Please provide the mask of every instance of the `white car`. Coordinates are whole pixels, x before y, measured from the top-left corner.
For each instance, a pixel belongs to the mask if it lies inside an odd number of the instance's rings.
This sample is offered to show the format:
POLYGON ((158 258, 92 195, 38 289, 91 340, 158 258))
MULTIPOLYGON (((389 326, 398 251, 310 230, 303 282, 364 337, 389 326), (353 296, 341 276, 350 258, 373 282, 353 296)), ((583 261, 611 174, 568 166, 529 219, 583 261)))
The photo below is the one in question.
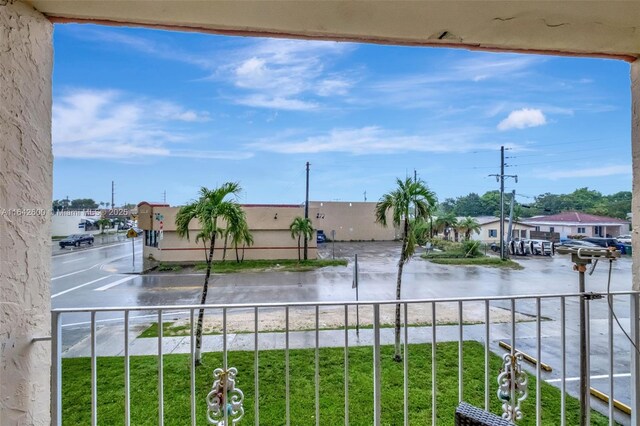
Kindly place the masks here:
POLYGON ((527 247, 527 252, 535 255, 539 255, 552 256, 555 250, 552 242, 544 240, 524 240, 525 244, 527 247))
POLYGON ((628 235, 621 235, 615 238, 621 243, 624 244, 631 244, 632 241, 631 236, 631 235, 626 234, 628 235))

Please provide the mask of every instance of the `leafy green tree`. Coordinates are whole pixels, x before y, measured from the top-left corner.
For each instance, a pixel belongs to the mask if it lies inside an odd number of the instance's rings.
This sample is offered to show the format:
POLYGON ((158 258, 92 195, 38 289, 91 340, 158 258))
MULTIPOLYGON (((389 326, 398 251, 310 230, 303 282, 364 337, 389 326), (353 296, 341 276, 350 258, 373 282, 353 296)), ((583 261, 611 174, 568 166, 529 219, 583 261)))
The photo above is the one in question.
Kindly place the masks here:
POLYGON ((301 261, 301 240, 303 237, 309 240, 311 239, 314 231, 310 219, 296 216, 290 225, 291 237, 295 240, 297 237, 298 251, 298 260, 301 261))
POLYGON ((469 240, 472 232, 479 234, 481 227, 479 223, 474 219, 468 216, 462 220, 458 224, 458 228, 464 235, 465 240, 469 240))
POLYGON ((452 212, 457 216, 480 216, 485 214, 484 206, 481 197, 475 193, 471 193, 465 196, 457 198, 455 206, 452 212))
POLYGON ((493 216, 499 216, 500 212, 500 192, 497 190, 485 192, 481 197, 482 206, 482 215, 493 216))
MULTIPOLYGON (((201 305, 206 304, 207 295, 213 260, 216 240, 221 231, 219 225, 222 221, 229 223, 240 220, 244 213, 235 198, 242 191, 238 183, 227 182, 221 186, 211 190, 202 186, 199 199, 180 208, 176 216, 176 231, 180 237, 185 237, 189 240, 189 225, 194 218, 199 222, 201 229, 194 240, 203 242, 203 246, 206 264, 206 272, 201 297, 201 305)), ((201 354, 202 333, 204 309, 199 310, 196 332, 196 341, 195 364, 200 366, 202 362, 201 354)))
POLYGON ((77 199, 71 200, 70 207, 72 209, 94 209, 98 208, 98 204, 94 200, 89 198, 84 198, 86 199, 77 199))
POLYGON ((437 209, 439 212, 446 213, 453 212, 456 206, 457 200, 458 199, 450 198, 446 198, 444 201, 438 204, 437 209))
MULTIPOLYGON (((409 219, 411 214, 415 214, 415 219, 422 218, 428 218, 435 207, 437 200, 435 195, 422 180, 414 180, 407 178, 404 180, 396 179, 397 188, 384 194, 377 204, 375 210, 376 222, 380 223, 383 227, 387 227, 387 214, 392 211, 392 224, 397 227, 403 226, 402 239, 402 246, 398 265, 396 295, 397 300, 401 300, 401 293, 402 275, 404 264, 409 261, 415 250, 416 240, 411 228, 413 222, 409 219)), ((400 304, 397 304, 395 314, 395 351, 394 360, 400 362, 402 358, 400 344, 400 304)))

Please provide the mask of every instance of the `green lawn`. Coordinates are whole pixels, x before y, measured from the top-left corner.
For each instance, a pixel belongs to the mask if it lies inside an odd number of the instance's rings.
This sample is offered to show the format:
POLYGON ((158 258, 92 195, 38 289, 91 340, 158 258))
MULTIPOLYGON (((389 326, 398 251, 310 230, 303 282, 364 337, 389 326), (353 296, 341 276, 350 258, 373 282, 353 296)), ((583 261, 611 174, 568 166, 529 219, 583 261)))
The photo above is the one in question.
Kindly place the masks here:
MULTIPOLYGON (((256 272, 271 271, 283 271, 300 272, 309 271, 328 266, 345 266, 349 263, 344 259, 311 259, 298 261, 293 259, 261 260, 245 260, 239 263, 232 257, 223 262, 221 261, 213 261, 212 273, 256 272)), ((181 262, 161 262, 156 270, 161 272, 165 271, 174 272, 178 272, 184 269, 192 268, 198 271, 206 271, 206 262, 187 263, 181 262)))
POLYGON ((436 264, 453 265, 484 266, 514 269, 523 269, 521 265, 518 263, 509 259, 505 260, 501 260, 499 257, 489 256, 466 258, 462 257, 456 258, 451 258, 443 256, 441 257, 433 257, 427 256, 424 258, 436 264))
MULTIPOLYGON (((284 350, 271 350, 259 352, 260 404, 260 425, 284 425, 285 403, 284 350)), ((344 424, 344 351, 340 348, 320 349, 320 425, 344 424)), ((90 425, 90 358, 63 359, 63 423, 67 425, 90 425)), ((157 358, 151 356, 131 357, 131 418, 134 425, 156 425, 158 412, 157 395, 157 358)), ((165 425, 183 425, 189 422, 190 404, 189 355, 166 355, 164 359, 164 401, 165 425)), ((306 426, 314 423, 314 349, 290 350, 291 392, 291 424, 306 426)), ((349 369, 350 423, 356 425, 370 425, 372 421, 372 347, 351 347, 349 351, 349 369)), ((410 424, 431 425, 431 346, 426 343, 409 346, 409 402, 410 424)), ((124 401, 123 357, 103 357, 98 359, 98 424, 123 425, 124 401)), ((438 425, 453 425, 455 408, 458 402, 457 343, 443 343, 437 345, 437 401, 438 425)), ((382 425, 402 425, 403 389, 403 364, 392 362, 393 346, 382 346, 382 425)), ((476 342, 464 342, 464 400, 479 406, 484 405, 484 347, 476 342)), ((229 352, 229 365, 238 368, 237 385, 245 394, 245 416, 239 424, 254 425, 254 352, 229 352)), ((206 396, 212 386, 212 370, 221 366, 221 353, 205 353, 203 366, 197 369, 196 389, 198 424, 206 424, 206 396)), ((544 425, 559 425, 560 391, 543 382, 542 417, 544 425)), ((517 424, 535 425, 535 377, 529 377, 529 397, 523 406, 524 419, 517 424)), ((491 381, 490 398, 492 412, 500 413, 500 404, 496 396, 496 377, 501 365, 500 358, 492 354, 490 361, 491 381)), ((579 405, 576 399, 567 396, 567 424, 578 424, 579 405)), ((591 418, 592 425, 606 425, 606 418, 594 412, 591 418)))

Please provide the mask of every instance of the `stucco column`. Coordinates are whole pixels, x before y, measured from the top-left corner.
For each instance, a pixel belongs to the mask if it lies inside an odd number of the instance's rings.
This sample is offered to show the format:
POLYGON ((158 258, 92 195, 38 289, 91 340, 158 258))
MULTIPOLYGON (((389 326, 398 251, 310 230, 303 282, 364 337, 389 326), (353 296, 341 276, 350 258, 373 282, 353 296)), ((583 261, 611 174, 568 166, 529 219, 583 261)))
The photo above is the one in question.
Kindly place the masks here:
MULTIPOLYGON (((632 259, 632 290, 640 291, 640 168, 640 59, 631 64, 631 91, 632 113, 631 120, 632 131, 631 135, 633 180, 632 193, 632 246, 633 250, 632 259)), ((631 348, 631 392, 632 424, 639 424, 640 416, 640 360, 638 354, 631 348)), ((630 336, 636 342, 640 342, 640 326, 639 322, 640 308, 638 297, 631 297, 630 312, 630 336)))
POLYGON ((31 342, 33 337, 50 336, 50 214, 52 190, 51 110, 52 38, 52 25, 44 16, 26 4, 18 1, 0 0, 0 425, 50 425, 50 341, 31 342))

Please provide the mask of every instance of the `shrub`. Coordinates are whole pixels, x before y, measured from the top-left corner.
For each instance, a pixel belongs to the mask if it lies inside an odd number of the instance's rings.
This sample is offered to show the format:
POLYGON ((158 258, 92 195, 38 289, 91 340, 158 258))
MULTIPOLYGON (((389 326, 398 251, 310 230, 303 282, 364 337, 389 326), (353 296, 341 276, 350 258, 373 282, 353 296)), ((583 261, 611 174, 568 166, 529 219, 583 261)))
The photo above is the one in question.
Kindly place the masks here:
POLYGON ((480 241, 468 240, 467 240, 462 243, 462 248, 465 254, 465 257, 476 257, 480 255, 480 241))

